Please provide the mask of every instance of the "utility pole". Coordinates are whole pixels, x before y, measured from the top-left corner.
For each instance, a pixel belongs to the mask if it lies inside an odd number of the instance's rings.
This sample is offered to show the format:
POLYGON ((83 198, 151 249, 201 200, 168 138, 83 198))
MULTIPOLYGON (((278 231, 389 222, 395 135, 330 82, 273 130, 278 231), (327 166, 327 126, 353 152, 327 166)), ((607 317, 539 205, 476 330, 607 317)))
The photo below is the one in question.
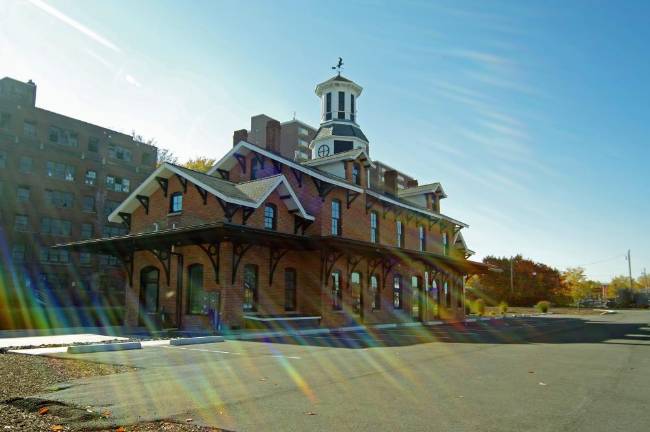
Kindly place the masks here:
POLYGON ((627 256, 628 265, 629 275, 630 290, 634 289, 633 288, 633 283, 631 266, 631 262, 630 249, 628 249, 627 256))

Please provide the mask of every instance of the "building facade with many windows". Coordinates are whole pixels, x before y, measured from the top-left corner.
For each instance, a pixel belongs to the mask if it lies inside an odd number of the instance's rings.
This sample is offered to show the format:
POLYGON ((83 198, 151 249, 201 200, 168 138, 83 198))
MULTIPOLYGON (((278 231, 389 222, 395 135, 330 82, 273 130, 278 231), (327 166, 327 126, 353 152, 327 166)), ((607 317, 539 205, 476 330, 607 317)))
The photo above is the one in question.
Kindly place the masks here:
POLYGON ((234 132, 233 147, 207 174, 166 163, 160 166, 109 215, 110 222, 121 222, 130 230, 127 235, 111 238, 100 238, 59 246, 54 249, 115 255, 127 266, 128 303, 126 324, 133 326, 192 328, 236 328, 295 324, 309 319, 323 326, 459 319, 464 315, 464 279, 469 275, 486 271, 486 265, 468 260, 472 252, 466 247, 462 232, 468 225, 441 212, 440 200, 447 196, 439 183, 422 184, 370 158, 370 144, 359 126, 357 108, 362 88, 339 74, 316 87, 322 109, 321 124, 309 145, 310 159, 302 162, 283 156, 273 128, 266 131, 265 144, 249 142, 246 130, 234 132), (382 166, 381 176, 373 174, 382 166))
MULTIPOLYGON (((4 77, 0 82, 0 233, 3 248, 0 256, 0 281, 3 306, 13 310, 27 311, 44 307, 69 307, 104 304, 117 305, 124 302, 122 269, 115 257, 50 249, 51 245, 68 241, 122 235, 128 231, 121 225, 109 222, 108 216, 155 168, 157 153, 156 147, 136 141, 130 136, 36 107, 36 85, 31 81, 27 83, 4 77)), ((21 327, 33 324, 5 314, 0 327, 21 327)))

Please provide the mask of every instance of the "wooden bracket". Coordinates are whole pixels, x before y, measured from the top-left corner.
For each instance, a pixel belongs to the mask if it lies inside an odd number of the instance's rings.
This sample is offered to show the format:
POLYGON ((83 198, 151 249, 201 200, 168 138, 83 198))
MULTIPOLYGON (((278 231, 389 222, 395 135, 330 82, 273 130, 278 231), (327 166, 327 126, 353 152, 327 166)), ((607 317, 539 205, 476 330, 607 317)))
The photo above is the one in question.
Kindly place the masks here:
POLYGON ((301 188, 302 186, 303 175, 302 171, 300 171, 292 167, 291 170, 297 182, 299 187, 301 188))
POLYGON ((349 209, 351 205, 354 201, 360 194, 360 193, 353 191, 349 190, 346 190, 346 200, 347 208, 349 209))
POLYGON ((141 204, 143 206, 145 210, 145 214, 148 215, 149 213, 149 197, 144 195, 136 195, 136 198, 141 204))
POLYGON ((246 172, 246 158, 245 156, 238 153, 234 153, 233 157, 234 156, 238 162, 242 172, 244 175, 246 172))
POLYGON ((269 286, 272 286, 274 273, 278 264, 281 259, 288 251, 287 249, 278 249, 274 247, 269 247, 269 286))
POLYGON ((156 177, 156 180, 160 186, 164 193, 164 196, 167 197, 168 189, 168 179, 161 177, 156 177))
POLYGON ((319 196, 322 200, 323 202, 325 201, 325 197, 333 190, 335 186, 329 183, 320 180, 313 177, 311 177, 317 189, 319 196))
POLYGON ((208 191, 195 184, 196 189, 203 201, 204 206, 205 205, 207 204, 208 192, 208 191))
POLYGON ((153 249, 149 250, 159 261, 162 265, 165 273, 167 285, 168 287, 170 283, 170 277, 171 255, 171 251, 170 247, 165 249, 153 249))
POLYGON ((130 213, 120 212, 118 214, 120 218, 121 218, 123 222, 130 231, 131 228, 131 215, 130 213))
POLYGON ((252 246, 252 244, 238 243, 233 243, 233 250, 232 273, 232 283, 234 284, 236 280, 236 274, 239 266, 242 259, 246 253, 252 246))
POLYGON ((183 188, 183 193, 186 193, 187 191, 187 179, 184 177, 178 174, 176 174, 177 177, 183 188))
POLYGON ((242 207, 242 225, 246 225, 247 222, 251 215, 254 213, 255 209, 251 207, 242 207))
POLYGON ((341 252, 325 252, 324 265, 325 275, 325 287, 329 286, 329 279, 335 264, 344 254, 341 252))
POLYGON ((210 244, 207 247, 201 244, 198 245, 204 252, 210 260, 213 267, 214 273, 215 282, 219 285, 220 273, 220 243, 216 243, 210 244))
POLYGON ((236 212, 241 206, 223 201, 221 198, 215 196, 223 211, 224 211, 224 215, 225 215, 228 222, 232 222, 233 217, 236 212))
POLYGON ((222 169, 218 168, 217 171, 220 175, 222 179, 227 180, 229 180, 230 176, 230 172, 227 170, 222 169))
POLYGON ((303 236, 305 234, 305 230, 313 223, 313 221, 306 219, 303 218, 297 215, 294 215, 294 234, 299 234, 299 230, 303 236))
POLYGON ((282 168, 283 164, 280 162, 274 159, 272 159, 272 161, 274 169, 274 174, 281 174, 282 172, 282 168))

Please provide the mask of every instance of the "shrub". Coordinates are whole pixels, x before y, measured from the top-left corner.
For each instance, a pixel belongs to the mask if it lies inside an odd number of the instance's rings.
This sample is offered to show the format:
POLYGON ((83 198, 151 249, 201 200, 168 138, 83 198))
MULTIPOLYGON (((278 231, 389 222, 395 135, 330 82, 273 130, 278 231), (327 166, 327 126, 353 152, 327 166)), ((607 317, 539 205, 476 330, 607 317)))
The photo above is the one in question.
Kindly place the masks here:
POLYGON ((485 303, 483 299, 477 299, 475 303, 475 310, 476 314, 480 316, 484 316, 485 314, 485 303))
POLYGON ((550 306, 550 302, 548 301, 539 301, 535 306, 538 311, 542 313, 547 313, 549 310, 550 306))
POLYGON ((505 315, 506 314, 508 309, 508 305, 506 302, 502 301, 498 306, 498 311, 501 315, 505 315))

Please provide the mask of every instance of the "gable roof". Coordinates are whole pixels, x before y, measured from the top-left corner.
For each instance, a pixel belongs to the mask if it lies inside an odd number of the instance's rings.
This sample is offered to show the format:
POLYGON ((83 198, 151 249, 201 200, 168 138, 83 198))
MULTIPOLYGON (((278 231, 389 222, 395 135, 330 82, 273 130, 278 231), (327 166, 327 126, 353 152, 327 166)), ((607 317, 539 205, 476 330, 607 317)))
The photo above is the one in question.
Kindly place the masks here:
POLYGON ((279 188, 281 195, 287 197, 282 200, 289 210, 297 210, 301 217, 310 220, 316 219, 307 213, 284 175, 278 175, 243 183, 234 183, 206 174, 168 163, 163 163, 114 210, 108 217, 109 222, 121 222, 120 213, 131 213, 141 205, 138 199, 139 195, 149 196, 161 187, 155 178, 160 177, 169 179, 175 175, 184 178, 222 200, 230 203, 253 208, 258 208, 274 190, 279 188))
POLYGON ((439 182, 433 182, 435 183, 426 184, 414 187, 402 189, 398 190, 398 196, 403 197, 418 195, 426 193, 439 193, 441 198, 446 198, 447 196, 442 186, 439 182))

